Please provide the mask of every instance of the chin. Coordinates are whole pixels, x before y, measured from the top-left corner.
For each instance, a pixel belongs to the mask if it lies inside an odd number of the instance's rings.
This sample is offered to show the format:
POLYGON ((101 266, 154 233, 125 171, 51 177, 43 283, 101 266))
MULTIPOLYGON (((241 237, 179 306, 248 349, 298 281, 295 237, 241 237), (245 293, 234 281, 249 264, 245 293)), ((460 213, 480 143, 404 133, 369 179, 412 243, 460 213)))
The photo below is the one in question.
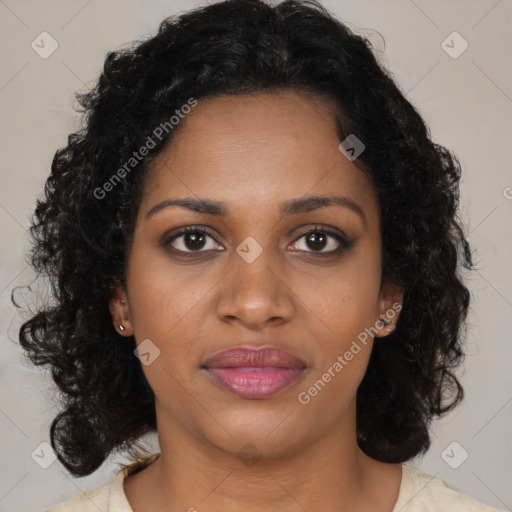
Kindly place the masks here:
POLYGON ((249 457, 269 458, 282 457, 292 454, 302 446, 308 444, 308 438, 314 437, 313 433, 307 431, 304 424, 292 415, 288 415, 287 409, 280 408, 279 414, 272 412, 265 413, 261 411, 257 413, 237 410, 228 415, 217 417, 213 425, 220 426, 213 431, 203 433, 215 447, 221 450, 240 457, 249 457), (304 430, 297 429, 297 425, 304 425, 304 430))

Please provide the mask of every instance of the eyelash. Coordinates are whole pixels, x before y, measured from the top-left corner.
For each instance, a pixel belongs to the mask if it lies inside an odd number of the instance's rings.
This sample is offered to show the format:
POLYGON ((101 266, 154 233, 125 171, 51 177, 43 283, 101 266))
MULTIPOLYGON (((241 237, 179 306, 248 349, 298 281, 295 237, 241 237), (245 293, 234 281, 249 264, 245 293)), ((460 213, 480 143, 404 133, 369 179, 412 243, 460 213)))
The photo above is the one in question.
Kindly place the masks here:
MULTIPOLYGON (((338 255, 352 248, 354 244, 354 240, 349 240, 339 233, 328 228, 322 225, 315 225, 313 228, 301 234, 292 244, 296 243, 303 238, 313 234, 324 234, 332 237, 339 243, 339 247, 337 249, 326 252, 312 251, 299 251, 314 255, 316 257, 325 257, 338 255)), ((217 243, 218 243, 215 238, 208 230, 201 226, 187 226, 171 236, 166 237, 163 242, 164 249, 170 246, 173 241, 182 236, 190 233, 206 235, 212 238, 217 243)), ((172 252, 177 253, 186 257, 194 257, 195 254, 199 254, 207 251, 202 250, 194 251, 183 251, 175 249, 171 249, 172 252)))

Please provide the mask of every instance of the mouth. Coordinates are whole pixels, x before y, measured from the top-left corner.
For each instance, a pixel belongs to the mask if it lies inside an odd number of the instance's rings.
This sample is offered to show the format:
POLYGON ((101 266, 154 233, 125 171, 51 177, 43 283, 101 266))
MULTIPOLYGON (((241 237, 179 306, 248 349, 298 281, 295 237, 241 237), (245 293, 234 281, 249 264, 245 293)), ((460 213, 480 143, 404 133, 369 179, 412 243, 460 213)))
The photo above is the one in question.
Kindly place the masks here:
POLYGON ((273 395, 279 391, 294 384, 306 369, 306 363, 288 352, 273 348, 263 348, 257 349, 246 347, 238 347, 233 349, 225 350, 208 359, 201 367, 218 383, 225 389, 242 398, 249 399, 262 399, 273 395))

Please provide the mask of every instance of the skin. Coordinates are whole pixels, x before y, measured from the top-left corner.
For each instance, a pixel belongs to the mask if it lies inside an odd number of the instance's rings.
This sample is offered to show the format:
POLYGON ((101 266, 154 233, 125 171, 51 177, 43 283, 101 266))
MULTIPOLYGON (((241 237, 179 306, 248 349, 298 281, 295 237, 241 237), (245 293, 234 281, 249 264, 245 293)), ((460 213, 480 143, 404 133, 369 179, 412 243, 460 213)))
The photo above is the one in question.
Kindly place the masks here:
MULTIPOLYGON (((135 337, 137 344, 148 338, 160 349, 160 355, 143 369, 154 392, 161 457, 145 469, 125 478, 124 490, 134 512, 187 510, 230 511, 286 511, 338 510, 390 512, 397 501, 402 466, 372 460, 359 449, 356 440, 356 392, 366 370, 373 343, 387 341, 370 339, 345 367, 307 404, 298 403, 298 394, 309 389, 366 328, 372 326, 403 297, 399 288, 387 282, 382 283, 380 222, 376 192, 366 174, 340 152, 332 105, 328 99, 290 91, 200 100, 182 122, 170 144, 153 163, 145 183, 128 260, 126 287, 117 288, 109 303, 114 325, 120 334, 135 337), (211 354, 240 345, 269 345, 285 350, 304 360, 308 366, 297 382, 266 399, 243 399, 225 390, 199 367, 211 354), (282 202, 311 195, 335 195, 348 197, 364 211, 364 220, 350 208, 336 205, 282 217, 278 211, 282 202), (170 205, 147 217, 154 205, 171 198, 211 199, 224 202, 230 213, 223 218, 170 205), (321 257, 340 246, 330 234, 323 244, 306 236, 318 223, 339 231, 355 243, 340 254, 321 257), (195 246, 186 234, 165 246, 163 241, 180 228, 199 225, 210 230, 203 243, 195 246), (235 250, 249 235, 262 247, 262 253, 249 264, 235 250), (259 460, 247 465, 238 454, 248 442, 259 460), (179 256, 180 249, 193 257, 179 256)), ((377 337, 383 338, 394 328, 378 325, 377 337)))

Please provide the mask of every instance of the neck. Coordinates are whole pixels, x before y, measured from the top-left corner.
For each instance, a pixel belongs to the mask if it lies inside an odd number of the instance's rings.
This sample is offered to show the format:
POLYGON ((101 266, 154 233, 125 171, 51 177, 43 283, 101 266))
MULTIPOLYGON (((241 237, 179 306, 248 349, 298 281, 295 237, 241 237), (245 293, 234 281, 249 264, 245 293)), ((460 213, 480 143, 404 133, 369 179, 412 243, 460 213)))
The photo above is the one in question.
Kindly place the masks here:
POLYGON ((257 511, 277 509, 284 512, 311 510, 361 511, 370 509, 376 512, 391 512, 398 496, 401 474, 401 465, 378 462, 365 455, 357 445, 354 420, 337 424, 320 438, 308 444, 289 448, 286 453, 263 452, 248 442, 241 451, 227 451, 176 425, 159 418, 161 422, 158 426, 161 456, 146 469, 125 480, 125 491, 134 511, 145 510, 204 510, 211 512, 236 510, 257 511), (135 487, 151 489, 144 500, 135 487), (143 481, 152 483, 145 487, 143 481))

